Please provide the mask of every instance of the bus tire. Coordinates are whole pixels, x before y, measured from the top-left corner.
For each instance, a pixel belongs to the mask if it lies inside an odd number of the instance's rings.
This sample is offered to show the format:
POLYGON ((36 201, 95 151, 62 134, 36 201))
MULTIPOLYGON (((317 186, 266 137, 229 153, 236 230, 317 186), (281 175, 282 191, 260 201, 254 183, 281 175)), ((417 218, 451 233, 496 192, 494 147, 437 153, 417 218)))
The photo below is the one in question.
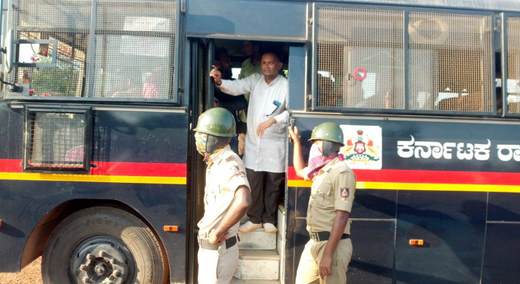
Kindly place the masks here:
POLYGON ((112 283, 116 284, 131 283, 162 284, 168 281, 165 276, 166 267, 161 247, 157 239, 151 230, 146 224, 136 217, 123 210, 109 207, 93 207, 76 212, 65 219, 59 224, 51 235, 44 249, 42 259, 42 278, 44 284, 85 283, 112 283))

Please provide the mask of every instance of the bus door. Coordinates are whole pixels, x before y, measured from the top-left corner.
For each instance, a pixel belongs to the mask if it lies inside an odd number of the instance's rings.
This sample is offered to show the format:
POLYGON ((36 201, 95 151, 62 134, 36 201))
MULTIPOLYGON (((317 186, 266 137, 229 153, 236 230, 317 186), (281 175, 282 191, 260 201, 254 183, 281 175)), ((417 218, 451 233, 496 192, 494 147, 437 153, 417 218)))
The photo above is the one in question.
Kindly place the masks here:
POLYGON ((214 41, 205 39, 195 38, 188 38, 189 46, 189 57, 190 67, 188 71, 190 96, 191 127, 189 127, 188 140, 189 157, 188 176, 188 191, 191 196, 188 200, 190 209, 188 215, 190 226, 188 232, 192 232, 188 237, 189 264, 188 266, 190 277, 196 280, 197 270, 198 268, 196 255, 197 257, 198 246, 196 242, 198 231, 197 223, 202 217, 204 213, 204 196, 206 163, 203 161, 203 157, 196 150, 193 130, 197 124, 198 117, 206 110, 213 107, 213 81, 209 76, 213 60, 214 48, 214 41))

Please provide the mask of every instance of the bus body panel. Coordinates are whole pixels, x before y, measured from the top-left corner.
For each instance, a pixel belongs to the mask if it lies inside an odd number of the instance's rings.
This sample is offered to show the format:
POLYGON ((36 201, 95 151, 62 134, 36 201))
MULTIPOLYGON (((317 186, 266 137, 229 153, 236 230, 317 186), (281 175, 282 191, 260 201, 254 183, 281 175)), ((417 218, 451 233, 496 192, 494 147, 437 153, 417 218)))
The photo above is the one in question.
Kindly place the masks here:
POLYGON ((70 202, 77 202, 91 206, 111 204, 118 206, 124 205, 132 210, 152 227, 167 251, 175 251, 174 257, 168 253, 171 279, 185 281, 186 250, 177 248, 186 246, 186 231, 187 193, 186 189, 187 135, 187 116, 184 108, 150 109, 131 110, 104 106, 94 111, 92 118, 93 122, 92 153, 93 158, 91 172, 85 175, 24 173, 22 169, 24 116, 24 108, 20 107, 12 108, 4 102, 0 108, 0 116, 10 123, 1 125, 0 131, 6 139, 0 156, 1 164, 0 196, 2 196, 2 223, 0 240, 4 245, 0 248, 1 257, 0 266, 3 272, 19 271, 27 240, 40 221, 50 212, 61 205, 70 202), (177 232, 164 232, 163 227, 168 225, 180 228, 177 232))
MULTIPOLYGON (((497 279, 507 282, 514 281, 517 272, 503 274, 504 268, 498 262, 510 267, 509 260, 514 261, 519 251, 514 246, 514 234, 519 226, 520 216, 515 205, 519 200, 520 181, 517 170, 518 164, 513 158, 505 159, 506 150, 499 150, 502 145, 517 145, 520 140, 519 134, 508 131, 519 126, 514 123, 482 123, 478 121, 455 120, 447 121, 435 118, 417 121, 392 117, 385 118, 298 114, 294 112, 295 125, 299 127, 303 142, 308 139, 314 126, 326 121, 333 121, 342 126, 357 126, 360 130, 367 126, 380 126, 382 134, 381 155, 383 166, 382 170, 353 169, 359 179, 355 202, 351 215, 354 252, 349 269, 349 284, 363 279, 363 283, 482 283, 496 283, 497 279), (445 152, 449 142, 462 143, 459 148, 462 153, 467 145, 481 144, 486 156, 475 155, 470 159, 453 151, 454 155, 442 157, 424 156, 426 146, 419 141, 439 142, 445 152), (411 140, 412 135, 422 148, 415 150, 411 157, 403 158, 403 153, 399 154, 399 144, 411 140), (424 246, 411 245, 410 240, 424 240, 424 246)), ((307 186, 301 187, 289 170, 288 211, 294 211, 295 220, 288 219, 288 248, 293 247, 292 254, 296 257, 286 262, 297 262, 308 236, 305 227, 306 208, 310 190, 307 186)), ((292 147, 289 147, 289 165, 292 165, 292 147)), ((304 144, 304 155, 308 155, 308 143, 304 144)), ((351 133, 345 133, 346 141, 351 133)), ((295 275, 296 270, 286 275, 295 275)), ((473 149, 473 154, 480 152, 473 149)))
POLYGON ((307 10, 305 2, 270 2, 267 6, 265 1, 220 1, 208 9, 208 2, 203 0, 196 0, 187 2, 186 21, 186 34, 209 35, 232 35, 235 37, 245 37, 251 40, 258 39, 264 40, 268 38, 283 40, 299 39, 301 40, 306 38, 306 14, 307 10))

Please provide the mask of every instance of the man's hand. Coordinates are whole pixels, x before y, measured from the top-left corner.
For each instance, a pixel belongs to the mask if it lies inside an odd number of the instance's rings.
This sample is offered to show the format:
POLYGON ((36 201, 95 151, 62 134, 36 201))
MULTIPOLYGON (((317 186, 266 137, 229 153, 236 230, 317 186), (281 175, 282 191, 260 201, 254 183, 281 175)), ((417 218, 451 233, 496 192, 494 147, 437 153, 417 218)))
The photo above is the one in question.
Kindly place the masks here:
POLYGON ((331 273, 331 265, 332 259, 331 255, 328 255, 324 254, 320 262, 319 266, 319 270, 320 278, 324 280, 325 276, 330 275, 331 273))
POLYGON ((257 131, 257 135, 260 137, 262 137, 266 129, 270 127, 274 124, 276 123, 276 119, 272 118, 270 118, 266 121, 265 121, 258 126, 257 131))
POLYGON ((223 234, 219 235, 215 229, 212 229, 209 234, 208 239, 209 239, 209 243, 215 245, 221 245, 225 242, 224 241, 228 239, 227 232, 226 232, 223 234))
POLYGON ((221 77, 221 73, 216 65, 212 65, 213 69, 210 72, 210 77, 213 78, 214 81, 217 86, 220 86, 222 83, 221 77))
POLYGON ((288 127, 288 132, 290 141, 294 143, 299 143, 300 141, 300 134, 297 126, 292 126, 294 127, 288 127))

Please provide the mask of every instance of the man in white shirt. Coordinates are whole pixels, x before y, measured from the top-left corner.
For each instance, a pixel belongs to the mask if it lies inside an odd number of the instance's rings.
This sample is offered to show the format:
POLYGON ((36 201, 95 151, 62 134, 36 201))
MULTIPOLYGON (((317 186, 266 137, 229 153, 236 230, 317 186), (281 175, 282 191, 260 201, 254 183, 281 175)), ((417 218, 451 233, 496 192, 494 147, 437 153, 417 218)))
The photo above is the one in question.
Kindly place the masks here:
POLYGON ((220 71, 215 67, 209 72, 216 85, 224 92, 231 95, 239 95, 250 92, 247 120, 247 131, 245 147, 244 162, 248 179, 251 187, 252 204, 248 212, 249 221, 239 227, 239 231, 248 232, 263 226, 266 232, 276 232, 276 213, 283 180, 285 173, 286 142, 288 137, 287 128, 288 111, 286 109, 286 101, 288 93, 288 80, 279 74, 283 64, 274 52, 266 52, 262 57, 262 74, 254 74, 241 80, 222 80, 220 71))

